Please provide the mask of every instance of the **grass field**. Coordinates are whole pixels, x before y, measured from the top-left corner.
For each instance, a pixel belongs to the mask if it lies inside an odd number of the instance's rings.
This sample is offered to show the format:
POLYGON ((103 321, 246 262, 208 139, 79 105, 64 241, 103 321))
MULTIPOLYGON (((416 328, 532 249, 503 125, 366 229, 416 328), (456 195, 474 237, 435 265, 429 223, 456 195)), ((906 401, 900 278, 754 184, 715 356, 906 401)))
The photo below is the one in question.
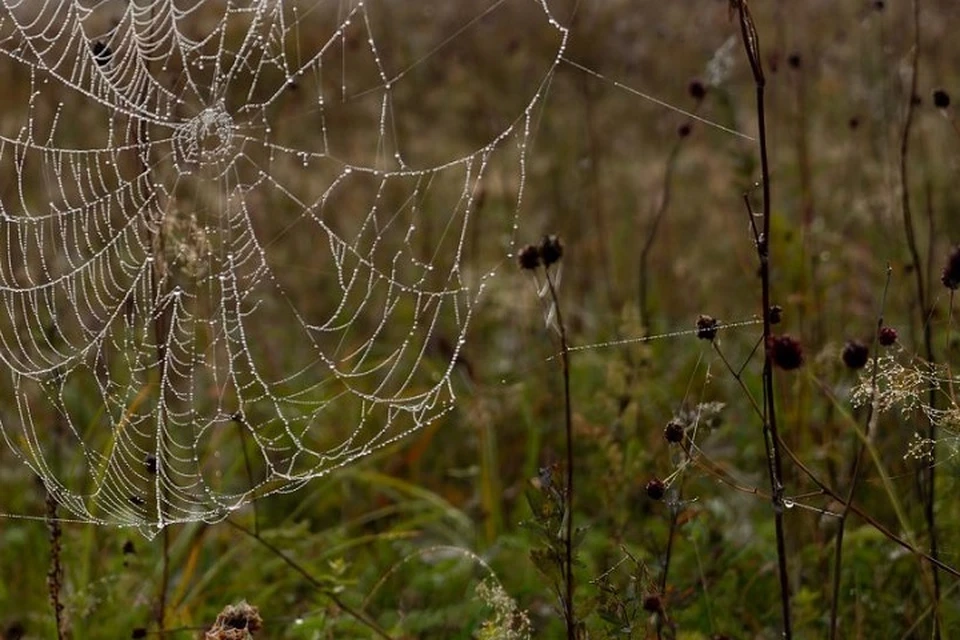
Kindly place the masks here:
MULTIPOLYGON (((357 2, 298 3, 296 37, 268 45, 294 60, 330 59, 288 86, 270 108, 247 113, 242 105, 289 82, 274 64, 240 66, 220 94, 240 133, 227 147, 213 128, 199 137, 200 170, 186 173, 185 148, 144 145, 150 135, 164 136, 162 118, 140 131, 95 99, 97 74, 125 64, 122 42, 78 72, 79 92, 41 63, 60 51, 21 54, 13 22, 28 9, 0 7, 5 101, 0 105, 2 233, 0 421, 0 638, 201 638, 225 607, 246 601, 260 613, 233 612, 208 638, 484 638, 778 638, 930 638, 960 637, 959 397, 953 368, 960 352, 954 293, 960 285, 960 135, 955 100, 960 100, 960 5, 949 0, 753 1, 746 12, 730 0, 367 2, 348 29, 342 21, 357 2), (158 369, 124 360, 119 338, 75 368, 22 376, 9 363, 43 359, 28 346, 52 322, 72 349, 98 312, 75 302, 112 289, 94 281, 23 306, 19 288, 55 280, 80 260, 91 277, 127 272, 108 239, 122 236, 140 192, 123 192, 86 245, 52 224, 34 247, 11 220, 90 200, 94 180, 59 181, 42 157, 5 149, 44 132, 59 149, 124 146, 105 191, 139 179, 162 195, 164 218, 129 261, 155 251, 163 285, 214 303, 190 311, 215 320, 229 289, 210 274, 231 269, 243 219, 260 243, 273 280, 247 269, 245 347, 288 404, 244 396, 259 382, 205 323, 194 325, 209 369, 237 371, 229 385, 213 373, 190 375, 164 399, 158 369), (186 475, 192 462, 205 490, 246 495, 243 506, 141 534, 136 526, 190 501, 154 492, 140 468, 146 443, 122 432, 155 419, 160 405, 173 416, 164 437, 185 439, 210 458, 158 462, 186 475), (287 452, 330 451, 352 436, 387 439, 414 425, 415 412, 393 414, 370 399, 410 391, 436 393, 438 418, 345 466, 287 452), (330 376, 322 384, 302 383, 292 374, 350 361, 410 367, 410 378, 330 376), (96 523, 61 504, 58 526, 44 520, 59 482, 114 525, 96 523), (400 293, 380 282, 344 293, 343 276, 372 265, 409 287, 400 293), (444 312, 428 331, 421 321, 433 308, 416 294, 441 292, 458 282, 469 295, 435 304, 444 312), (517 254, 556 234, 563 256, 545 267, 538 247, 524 269, 517 254), (342 303, 354 312, 343 330, 310 331, 342 303), (130 489, 135 510, 87 490, 98 483, 130 489), (222 171, 221 146, 249 163, 222 171), (193 433, 194 411, 224 428, 193 433), (283 462, 294 477, 284 484, 266 470, 283 462), (56 463, 39 479, 30 452, 56 463), (338 257, 331 237, 350 238, 352 248, 338 257), (101 269, 90 256, 101 249, 114 258, 101 269), (104 450, 127 466, 97 464, 104 450), (116 400, 102 378, 127 390, 116 400), (263 456, 247 456, 255 437, 263 456)), ((225 51, 243 51, 251 14, 237 13, 220 32, 221 3, 209 2, 180 27, 197 41, 214 32, 201 82, 215 87, 225 51)), ((176 312, 158 311, 147 285, 118 284, 133 292, 104 325, 144 350, 176 312)), ((84 24, 84 48, 107 35, 127 6, 102 2, 84 24)), ((185 69, 142 53, 145 76, 183 96, 185 69)), ((168 105, 176 122, 202 105, 168 105)))

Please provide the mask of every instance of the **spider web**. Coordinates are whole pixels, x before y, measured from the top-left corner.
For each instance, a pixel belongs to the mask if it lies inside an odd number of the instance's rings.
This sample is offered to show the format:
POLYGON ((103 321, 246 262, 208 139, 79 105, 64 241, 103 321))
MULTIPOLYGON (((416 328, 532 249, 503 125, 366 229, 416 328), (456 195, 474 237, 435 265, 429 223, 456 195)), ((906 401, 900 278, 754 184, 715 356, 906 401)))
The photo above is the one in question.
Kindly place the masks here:
MULTIPOLYGON (((0 49, 9 106, 0 117, 0 232, 6 258, 0 262, 0 358, 8 375, 0 381, 15 407, 0 414, 0 428, 6 445, 41 478, 48 491, 79 521, 137 527, 149 537, 171 523, 219 520, 255 498, 290 490, 375 451, 438 419, 454 407, 453 374, 476 301, 494 270, 464 270, 476 236, 493 237, 500 258, 513 252, 532 118, 566 46, 567 32, 553 17, 545 0, 476 3, 462 22, 404 32, 393 23, 400 4, 387 0, 210 2, 201 0, 3 2, 0 11, 0 49), (505 10, 537 15, 544 47, 522 56, 523 101, 462 92, 478 68, 449 45, 468 38, 501 38, 504 57, 520 35, 487 22, 505 10), (478 192, 505 177, 512 181, 506 214, 488 221, 478 215, 478 192), (423 89, 439 82, 451 87, 449 95, 423 89)), ((420 2, 425 20, 444 5, 420 2)))

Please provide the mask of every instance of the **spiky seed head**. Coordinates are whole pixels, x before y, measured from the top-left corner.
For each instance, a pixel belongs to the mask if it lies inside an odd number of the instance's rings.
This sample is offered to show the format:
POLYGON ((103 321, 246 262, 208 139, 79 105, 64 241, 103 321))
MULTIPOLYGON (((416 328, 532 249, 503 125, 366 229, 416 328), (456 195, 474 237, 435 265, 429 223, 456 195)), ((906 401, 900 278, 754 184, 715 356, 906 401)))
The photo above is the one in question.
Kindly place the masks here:
POLYGON ((944 286, 952 290, 956 290, 960 285, 960 245, 952 250, 942 271, 941 280, 944 286))
POLYGON ((534 270, 541 265, 541 258, 539 249, 532 245, 526 245, 518 252, 518 263, 522 270, 534 270))
POLYGON ((664 437, 669 443, 676 444, 680 443, 683 441, 685 430, 683 424, 676 420, 671 420, 666 426, 664 430, 664 437))
POLYGON ((718 330, 719 326, 718 320, 708 315, 699 315, 696 325, 698 339, 710 341, 714 340, 718 330))
POLYGON ((544 266, 548 267, 557 262, 562 258, 563 252, 563 246, 561 241, 557 235, 547 235, 542 239, 539 249, 539 254, 544 266))
POLYGON ((891 346, 897 342, 898 336, 897 330, 895 328, 888 326, 882 326, 878 331, 878 341, 881 346, 887 347, 891 346))
POLYGON ((856 340, 852 340, 847 342, 842 351, 841 357, 845 365, 849 368, 855 370, 863 368, 867 363, 869 359, 869 350, 868 346, 861 342, 856 340))
POLYGON ((795 370, 802 366, 804 361, 802 347, 799 341, 791 336, 784 334, 785 335, 770 336, 768 344, 772 361, 778 367, 784 370, 795 370))
POLYGON ((652 478, 646 485, 645 489, 647 494, 650 499, 659 501, 664 497, 666 490, 666 486, 664 482, 657 478, 652 478))

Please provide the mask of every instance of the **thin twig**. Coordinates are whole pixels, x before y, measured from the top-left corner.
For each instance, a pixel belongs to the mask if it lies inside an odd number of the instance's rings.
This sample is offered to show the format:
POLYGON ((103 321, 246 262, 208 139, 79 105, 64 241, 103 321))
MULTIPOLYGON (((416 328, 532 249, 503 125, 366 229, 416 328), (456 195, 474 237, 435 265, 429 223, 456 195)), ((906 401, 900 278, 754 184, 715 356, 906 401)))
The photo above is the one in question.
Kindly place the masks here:
POLYGON ((569 350, 565 327, 555 286, 549 268, 545 267, 545 275, 553 306, 554 306, 561 344, 561 360, 564 389, 564 397, 566 452, 565 531, 564 537, 565 553, 565 590, 564 605, 568 640, 576 640, 576 622, 574 612, 573 554, 572 550, 573 530, 574 463, 572 425, 572 411, 570 389, 569 350))
MULTIPOLYGON (((835 640, 837 635, 841 580, 843 542, 846 524, 859 479, 862 462, 867 446, 865 439, 861 443, 856 455, 851 473, 850 483, 844 506, 839 516, 839 523, 835 543, 835 549, 833 572, 833 583, 830 625, 830 640, 835 640)), ((864 432, 865 437, 869 437, 875 414, 876 391, 879 368, 879 340, 880 330, 883 326, 886 302, 892 271, 891 267, 887 265, 886 276, 877 323, 877 328, 872 343, 873 361, 871 376, 871 397, 866 411, 864 432)))
POLYGON ((271 552, 302 576, 312 585, 339 608, 374 632, 377 636, 386 640, 392 640, 391 636, 371 618, 363 612, 355 609, 344 602, 332 591, 284 552, 262 537, 260 533, 253 531, 227 518, 226 523, 252 538, 271 552))
POLYGON ((62 531, 57 514, 57 503, 52 493, 48 490, 46 498, 47 513, 46 521, 49 533, 50 551, 50 565, 47 576, 47 582, 50 601, 54 611, 54 617, 58 640, 63 640, 65 633, 63 614, 64 606, 61 600, 61 593, 63 581, 63 569, 61 560, 62 542, 62 531))
MULTIPOLYGON (((910 87, 906 105, 906 113, 901 134, 899 163, 901 204, 903 221, 907 243, 916 280, 917 300, 921 318, 926 359, 932 365, 934 361, 928 294, 924 275, 926 271, 923 267, 918 248, 911 206, 910 183, 908 173, 910 136, 914 119, 915 103, 918 87, 920 43, 920 19, 919 0, 912 0, 913 42, 910 67, 910 87)), ((939 556, 935 511, 935 496, 936 452, 934 447, 932 462, 918 469, 918 473, 925 475, 923 498, 925 520, 930 542, 930 554, 935 558, 939 556)), ((933 571, 934 595, 934 640, 941 638, 939 607, 941 589, 939 573, 935 567, 933 571)), ((927 437, 932 443, 936 441, 937 431, 935 422, 931 419, 928 423, 927 437)), ((932 410, 936 408, 936 392, 931 388, 929 403, 932 410)))
POLYGON ((783 495, 784 489, 779 435, 777 429, 771 345, 771 326, 769 310, 771 306, 770 283, 770 262, 769 245, 772 211, 771 190, 767 143, 765 105, 765 84, 758 35, 746 0, 731 0, 731 8, 738 12, 742 40, 752 72, 755 84, 763 201, 763 229, 757 243, 762 293, 763 333, 765 354, 762 378, 764 393, 764 439, 767 452, 774 515, 783 630, 783 637, 788 640, 792 637, 792 629, 790 607, 790 592, 783 518, 784 506, 783 495))

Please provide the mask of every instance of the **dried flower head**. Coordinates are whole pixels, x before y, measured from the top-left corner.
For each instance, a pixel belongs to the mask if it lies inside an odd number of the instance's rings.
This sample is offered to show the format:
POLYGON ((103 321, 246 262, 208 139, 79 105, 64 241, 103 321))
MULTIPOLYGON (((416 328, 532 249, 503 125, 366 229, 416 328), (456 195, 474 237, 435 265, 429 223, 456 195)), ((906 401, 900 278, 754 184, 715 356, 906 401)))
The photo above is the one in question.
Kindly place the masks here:
POLYGON ((878 341, 881 346, 887 347, 895 344, 898 338, 898 334, 895 328, 888 326, 882 326, 878 331, 878 341))
POLYGON ((688 93, 695 101, 701 101, 705 98, 707 91, 706 85, 700 79, 692 79, 688 86, 688 93))
POLYGON ((718 320, 708 315, 699 315, 696 325, 698 339, 712 341, 716 336, 719 326, 718 320))
POLYGON ((768 343, 771 358, 774 364, 784 370, 794 370, 802 366, 804 359, 801 345, 799 341, 791 336, 785 334, 770 337, 768 343))
POLYGON ((941 280, 944 286, 952 290, 956 290, 960 285, 960 246, 953 249, 947 259, 947 262, 942 271, 941 280))
POLYGON ((646 485, 645 489, 647 494, 650 499, 659 501, 664 497, 666 490, 666 486, 664 482, 657 478, 652 478, 646 485))
POLYGON ((769 320, 772 325, 778 324, 782 321, 783 311, 782 307, 779 305, 771 305, 769 312, 769 320))
POLYGON ((644 610, 654 614, 662 611, 662 600, 659 594, 655 593, 645 594, 643 601, 643 606, 644 610))
POLYGON ((226 606, 220 613, 211 629, 205 633, 204 640, 247 640, 264 626, 257 608, 241 600, 239 604, 226 606))
POLYGON ((518 252, 518 263, 522 270, 534 270, 540 265, 541 261, 540 252, 538 248, 532 245, 526 245, 518 252))
POLYGON ((842 352, 841 356, 844 363, 848 368, 856 370, 862 368, 867 364, 869 357, 869 350, 868 346, 857 340, 852 340, 847 342, 842 352))
POLYGON ((558 236, 554 235, 547 235, 542 239, 539 249, 539 254, 544 266, 548 267, 557 262, 562 258, 563 252, 563 246, 558 236))
POLYGON ((675 444, 682 442, 684 437, 685 430, 683 424, 676 420, 671 420, 666 426, 664 430, 664 438, 669 442, 675 444))
POLYGON ((945 90, 941 89, 936 89, 933 93, 933 100, 934 104, 937 108, 944 109, 950 106, 950 96, 945 90))

